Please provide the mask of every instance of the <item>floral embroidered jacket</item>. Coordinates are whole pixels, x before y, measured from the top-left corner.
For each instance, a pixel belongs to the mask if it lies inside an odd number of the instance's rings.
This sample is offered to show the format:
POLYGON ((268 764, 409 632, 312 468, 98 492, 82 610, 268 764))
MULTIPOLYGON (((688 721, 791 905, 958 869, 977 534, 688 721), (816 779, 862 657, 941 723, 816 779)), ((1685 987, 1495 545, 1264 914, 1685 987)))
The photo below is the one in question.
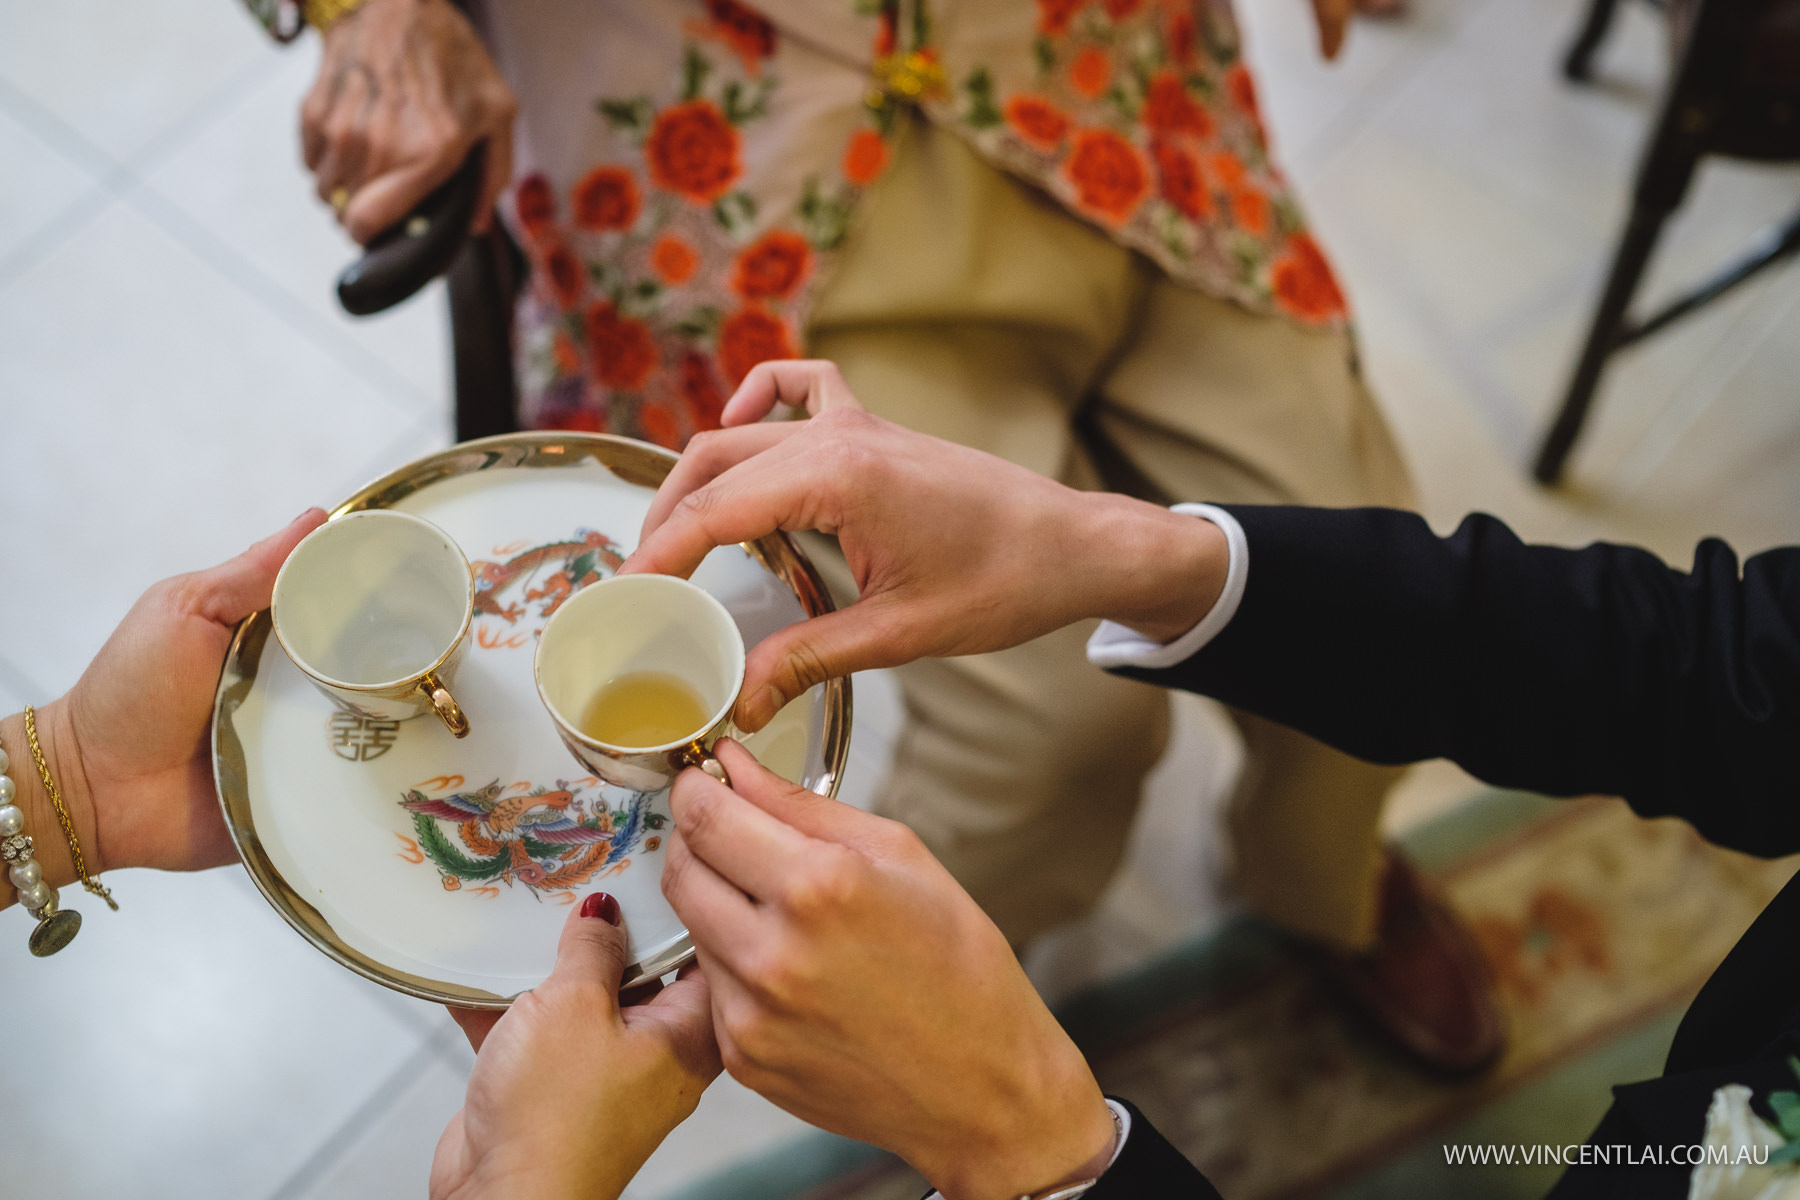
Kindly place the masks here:
MULTIPOLYGON (((1326 326, 1346 321, 1344 298, 1268 151, 1251 79, 1226 0, 761 0, 754 10, 739 0, 493 0, 475 5, 477 20, 520 99, 519 170, 507 216, 533 267, 518 319, 522 416, 529 425, 614 431, 678 447, 694 431, 715 426, 723 400, 757 361, 801 353, 812 296, 854 221, 861 194, 888 166, 896 114, 910 104, 963 137, 985 158, 1042 188, 1075 213, 1157 262, 1173 279, 1260 312, 1326 326)), ((247 0, 273 26, 284 0, 247 0)))

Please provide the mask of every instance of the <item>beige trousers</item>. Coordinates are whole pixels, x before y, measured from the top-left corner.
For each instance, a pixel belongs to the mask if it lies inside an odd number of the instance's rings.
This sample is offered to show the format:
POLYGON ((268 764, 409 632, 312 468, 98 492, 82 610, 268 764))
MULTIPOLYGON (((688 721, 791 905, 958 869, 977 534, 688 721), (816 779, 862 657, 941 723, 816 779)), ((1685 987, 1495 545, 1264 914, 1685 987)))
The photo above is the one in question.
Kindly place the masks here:
MULTIPOLYGON (((1250 313, 1167 281, 1155 267, 976 156, 954 136, 915 118, 821 294, 810 329, 810 353, 837 361, 860 399, 876 413, 913 428, 1000 455, 1078 487, 1115 489, 1166 504, 1180 500, 1408 505, 1408 476, 1382 418, 1356 373, 1349 338, 1250 313)), ((1090 908, 1119 862, 1144 778, 1165 748, 1169 700, 1158 688, 1102 674, 1084 659, 1089 627, 1074 627, 1000 654, 919 662, 898 672, 908 715, 878 807, 912 826, 1016 943, 1090 908)), ((1290 931, 1352 948, 1371 938, 1380 805, 1395 772, 1352 759, 1298 734, 1244 714, 1234 714, 1247 740, 1247 768, 1229 812, 1237 884, 1253 908, 1290 931)), ((820 563, 839 589, 849 585, 840 560, 820 563)))

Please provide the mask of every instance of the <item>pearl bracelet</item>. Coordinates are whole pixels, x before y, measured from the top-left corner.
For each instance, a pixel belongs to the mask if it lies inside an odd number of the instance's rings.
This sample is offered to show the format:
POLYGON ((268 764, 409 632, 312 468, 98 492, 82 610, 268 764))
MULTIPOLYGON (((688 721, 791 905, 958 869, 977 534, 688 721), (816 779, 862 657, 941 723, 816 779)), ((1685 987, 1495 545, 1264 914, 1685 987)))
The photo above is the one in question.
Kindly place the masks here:
POLYGON ((6 864, 10 881, 17 890, 18 900, 38 922, 29 941, 31 952, 39 958, 53 954, 73 939, 81 924, 79 912, 59 909, 57 890, 44 880, 41 866, 34 858, 33 839, 24 833, 24 812, 14 804, 16 786, 9 773, 11 764, 5 749, 0 746, 0 861, 6 864))

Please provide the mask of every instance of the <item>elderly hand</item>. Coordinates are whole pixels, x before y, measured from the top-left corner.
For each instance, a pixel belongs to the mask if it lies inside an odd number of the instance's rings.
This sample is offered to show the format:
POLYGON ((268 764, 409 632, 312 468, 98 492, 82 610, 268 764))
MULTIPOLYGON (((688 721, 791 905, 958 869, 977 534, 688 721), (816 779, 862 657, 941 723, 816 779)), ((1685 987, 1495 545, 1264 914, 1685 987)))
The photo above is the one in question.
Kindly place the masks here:
POLYGON ((1221 591, 1229 558, 1224 537, 1214 525, 1119 495, 1078 492, 1004 460, 895 426, 861 411, 828 364, 789 364, 814 375, 808 388, 796 378, 754 372, 726 410, 739 419, 769 411, 776 395, 830 403, 808 421, 757 424, 695 436, 653 501, 637 549, 620 571, 689 575, 711 549, 785 530, 813 530, 837 536, 861 594, 851 607, 779 630, 750 651, 736 721, 746 731, 758 730, 788 701, 826 678, 926 657, 975 653, 1012 647, 1084 617, 1111 617, 1157 640, 1169 640, 1197 623, 1221 591))
POLYGON ((432 1200, 531 1197, 572 1197, 614 1199, 669 1132, 690 1114, 720 1069, 706 979, 693 969, 640 1005, 621 1008, 617 994, 627 949, 616 900, 597 892, 572 913, 561 935, 555 968, 542 985, 520 996, 504 1014, 451 1009, 478 1052, 462 1110, 453 1117, 438 1144, 429 1180, 432 1200))
POLYGON ((677 779, 672 797, 676 826, 663 876, 662 889, 690 930, 712 990, 714 1021, 726 1067, 735 1078, 798 1117, 825 1129, 887 1148, 905 1158, 950 1200, 1006 1200, 1101 1173, 1113 1150, 1115 1124, 1084 1058, 1039 999, 1000 932, 907 828, 795 787, 763 768, 736 743, 722 742, 717 753, 733 779, 731 789, 692 769, 677 779))
MULTIPOLYGON (((68 695, 43 706, 36 715, 41 744, 74 821, 90 875, 118 866, 187 870, 219 865, 236 859, 216 798, 209 733, 217 681, 235 628, 242 619, 269 604, 275 577, 290 550, 326 518, 320 509, 310 509, 285 528, 221 566, 159 582, 143 593, 68 695)), ((30 758, 21 717, 14 716, 0 727, 41 865, 53 886, 61 887, 76 878, 70 856, 30 758)), ((14 900, 12 889, 0 889, 0 907, 14 900)))
POLYGON ((479 234, 487 229, 495 203, 510 179, 516 99, 466 18, 447 0, 368 0, 326 31, 319 74, 301 109, 302 151, 321 199, 340 198, 339 220, 354 239, 363 244, 403 219, 428 194, 451 177, 477 141, 487 141, 483 186, 473 227, 479 234))

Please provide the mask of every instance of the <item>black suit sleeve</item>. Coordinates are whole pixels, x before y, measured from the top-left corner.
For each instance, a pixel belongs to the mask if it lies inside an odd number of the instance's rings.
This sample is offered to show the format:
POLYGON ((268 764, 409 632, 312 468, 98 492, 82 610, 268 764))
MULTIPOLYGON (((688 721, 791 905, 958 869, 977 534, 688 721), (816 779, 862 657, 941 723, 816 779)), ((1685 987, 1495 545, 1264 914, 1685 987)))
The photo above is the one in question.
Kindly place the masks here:
POLYGON ((1083 1200, 1219 1200, 1219 1193, 1198 1169, 1177 1151, 1130 1102, 1113 1097, 1131 1112, 1132 1123, 1129 1135, 1117 1158, 1098 1183, 1085 1194, 1083 1200))
MULTIPOLYGON (((1209 1181, 1160 1134, 1134 1105, 1118 1097, 1108 1097, 1126 1108, 1131 1114, 1131 1129, 1124 1145, 1113 1163, 1099 1181, 1083 1195, 1082 1200, 1222 1200, 1209 1181)), ((935 1200, 937 1193, 931 1192, 924 1200, 935 1200)))
POLYGON ((1192 658, 1167 670, 1122 672, 1153 682, 1199 692, 1304 731, 1355 756, 1390 764, 1445 756, 1486 781, 1559 795, 1622 794, 1641 815, 1681 815, 1716 843, 1771 857, 1800 850, 1800 549, 1773 550, 1739 565, 1731 549, 1715 539, 1700 544, 1691 573, 1675 571, 1644 550, 1599 543, 1580 550, 1527 546, 1491 516, 1471 516, 1451 537, 1438 538, 1418 516, 1389 510, 1232 507, 1250 546, 1247 586, 1238 611, 1222 634, 1192 658))

